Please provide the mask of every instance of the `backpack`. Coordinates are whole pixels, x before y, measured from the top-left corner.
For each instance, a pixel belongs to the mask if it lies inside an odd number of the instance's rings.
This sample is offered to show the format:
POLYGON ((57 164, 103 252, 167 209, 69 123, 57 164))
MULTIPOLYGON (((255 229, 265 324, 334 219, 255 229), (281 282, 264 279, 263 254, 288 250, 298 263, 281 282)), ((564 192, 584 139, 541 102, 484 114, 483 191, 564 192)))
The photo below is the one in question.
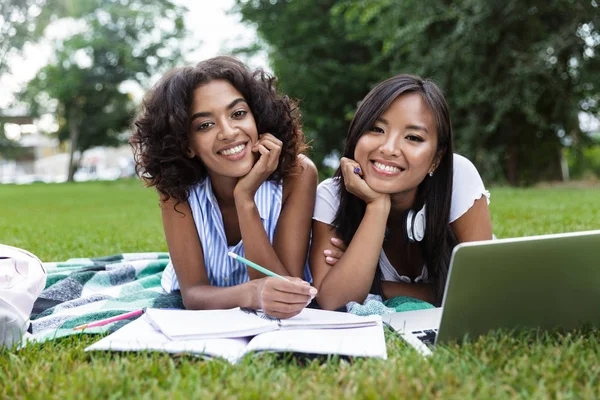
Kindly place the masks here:
POLYGON ((46 281, 46 272, 39 258, 25 250, 10 246, 0 244, 0 347, 5 346, 9 347, 20 342, 29 325, 29 317, 35 301, 44 288, 46 281))

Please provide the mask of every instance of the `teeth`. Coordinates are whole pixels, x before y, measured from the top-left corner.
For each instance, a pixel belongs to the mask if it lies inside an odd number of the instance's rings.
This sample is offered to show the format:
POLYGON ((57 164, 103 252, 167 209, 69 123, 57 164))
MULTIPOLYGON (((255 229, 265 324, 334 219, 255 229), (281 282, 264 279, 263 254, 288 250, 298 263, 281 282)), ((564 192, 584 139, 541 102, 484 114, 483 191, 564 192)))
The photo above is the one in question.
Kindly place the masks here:
POLYGON ((374 165, 380 170, 387 172, 397 172, 401 171, 400 168, 393 166, 386 165, 378 162, 374 162, 374 165))
POLYGON ((232 148, 221 151, 220 153, 227 156, 230 155, 234 155, 240 153, 246 146, 246 144, 242 144, 232 148))

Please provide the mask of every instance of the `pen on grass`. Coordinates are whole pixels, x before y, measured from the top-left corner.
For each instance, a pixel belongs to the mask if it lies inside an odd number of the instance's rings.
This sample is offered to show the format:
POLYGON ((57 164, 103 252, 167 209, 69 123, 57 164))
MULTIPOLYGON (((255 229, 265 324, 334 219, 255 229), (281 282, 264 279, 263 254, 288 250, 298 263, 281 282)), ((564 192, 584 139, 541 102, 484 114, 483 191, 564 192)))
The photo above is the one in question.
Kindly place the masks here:
POLYGON ((286 281, 290 281, 284 277, 273 272, 253 262, 244 258, 244 257, 240 256, 237 254, 232 252, 228 252, 228 255, 233 258, 262 273, 269 276, 278 278, 286 281))
POLYGON ((98 321, 92 322, 74 327, 73 330, 82 330, 88 328, 96 327, 105 325, 114 322, 141 315, 145 310, 143 309, 130 312, 98 321))

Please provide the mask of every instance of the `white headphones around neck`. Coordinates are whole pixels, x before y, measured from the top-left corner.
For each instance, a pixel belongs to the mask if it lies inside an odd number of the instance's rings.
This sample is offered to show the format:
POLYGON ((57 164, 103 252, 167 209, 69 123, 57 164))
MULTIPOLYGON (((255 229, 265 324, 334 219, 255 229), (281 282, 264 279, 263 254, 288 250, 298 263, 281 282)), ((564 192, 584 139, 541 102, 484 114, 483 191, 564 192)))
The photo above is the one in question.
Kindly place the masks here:
POLYGON ((416 212, 410 208, 407 212, 406 223, 406 231, 407 237, 410 243, 419 242, 423 240, 425 233, 426 221, 426 217, 425 204, 420 211, 416 212))

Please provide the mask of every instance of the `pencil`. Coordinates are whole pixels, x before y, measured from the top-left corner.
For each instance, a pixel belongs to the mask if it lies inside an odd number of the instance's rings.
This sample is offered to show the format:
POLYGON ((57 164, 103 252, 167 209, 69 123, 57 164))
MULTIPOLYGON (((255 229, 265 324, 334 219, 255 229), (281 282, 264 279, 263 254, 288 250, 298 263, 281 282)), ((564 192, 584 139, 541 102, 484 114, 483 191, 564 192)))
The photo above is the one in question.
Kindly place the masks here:
POLYGON ((101 320, 81 325, 78 326, 72 329, 75 330, 82 330, 88 328, 96 327, 105 325, 110 323, 129 318, 140 315, 144 313, 144 309, 134 311, 130 312, 116 316, 101 320))
POLYGON ((290 281, 284 277, 273 272, 237 254, 232 252, 228 252, 228 255, 233 258, 245 264, 250 267, 255 269, 264 274, 269 276, 278 278, 286 281, 290 281))

